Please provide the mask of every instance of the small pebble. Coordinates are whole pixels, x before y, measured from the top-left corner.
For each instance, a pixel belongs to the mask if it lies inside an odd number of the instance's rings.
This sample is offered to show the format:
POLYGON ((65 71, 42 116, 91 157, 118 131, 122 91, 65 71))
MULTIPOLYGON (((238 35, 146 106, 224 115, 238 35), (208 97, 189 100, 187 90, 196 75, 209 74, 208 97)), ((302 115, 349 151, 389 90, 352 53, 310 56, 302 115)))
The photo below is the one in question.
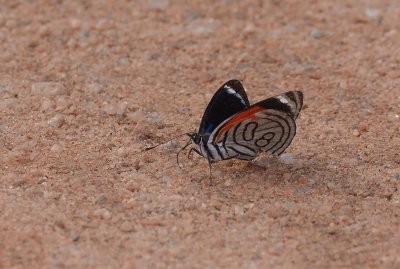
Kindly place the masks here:
POLYGON ((51 147, 50 151, 51 149, 51 152, 56 153, 61 153, 62 151, 62 147, 60 145, 56 144, 55 144, 51 147))
POLYGON ((75 18, 71 18, 73 19, 70 19, 69 23, 71 27, 73 30, 77 30, 80 29, 82 24, 80 20, 75 18))
POLYGON ((100 217, 106 220, 111 218, 111 215, 110 211, 109 211, 105 208, 99 208, 101 209, 96 209, 94 212, 94 216, 100 217))
POLYGON ((121 224, 120 229, 123 232, 131 232, 135 231, 135 229, 134 224, 128 221, 125 221, 121 224))
POLYGON ((21 179, 17 180, 12 183, 12 187, 15 188, 20 187, 26 184, 27 182, 27 180, 25 179, 21 179))
POLYGON ((43 198, 53 200, 51 199, 56 199, 60 198, 61 194, 59 193, 47 191, 43 192, 43 198))
POLYGON ((98 94, 103 90, 103 86, 101 84, 95 83, 90 83, 86 84, 86 89, 89 93, 94 94, 98 94))
POLYGON ((9 173, 1 177, 1 182, 11 182, 16 181, 18 177, 17 176, 17 175, 13 173, 9 173))
POLYGON ((285 153, 281 155, 280 156, 280 160, 286 164, 290 165, 294 164, 294 159, 291 154, 285 153))
POLYGON ((382 21, 382 16, 379 10, 375 9, 366 9, 365 13, 368 18, 375 21, 375 22, 379 22, 378 23, 382 21))
POLYGON ((235 215, 240 216, 244 215, 244 208, 239 206, 234 206, 234 211, 235 215))
POLYGON ((388 120, 391 121, 396 121, 400 120, 400 115, 396 113, 392 112, 389 112, 387 118, 388 116, 388 120))
POLYGON ((76 234, 73 234, 71 238, 73 242, 74 241, 75 242, 79 240, 80 239, 80 235, 76 234))
POLYGON ((219 26, 217 22, 214 20, 209 20, 205 22, 200 20, 198 21, 194 21, 187 26, 187 30, 193 34, 204 35, 212 34, 213 33, 217 30, 219 26))
POLYGON ((107 197, 106 196, 101 194, 102 195, 97 196, 96 199, 96 204, 102 204, 106 202, 107 201, 107 197))
POLYGON ((296 189, 295 192, 296 195, 301 195, 307 192, 307 189, 303 188, 304 187, 300 187, 296 189))
POLYGON ((117 104, 116 107, 116 115, 121 116, 125 114, 128 103, 126 102, 121 102, 117 104))
POLYGON ((44 112, 46 112, 54 110, 55 106, 55 105, 54 101, 47 99, 45 99, 42 103, 41 107, 41 111, 44 112))
POLYGON ((171 185, 172 181, 172 179, 168 176, 163 176, 161 179, 161 181, 162 183, 167 185, 171 185))
POLYGON ((321 31, 317 29, 313 29, 310 34, 313 38, 318 39, 322 38, 324 35, 321 31))
POLYGON ((65 96, 61 96, 57 98, 56 103, 56 109, 57 111, 64 110, 67 108, 68 108, 68 102, 65 96))
POLYGON ((128 156, 129 154, 129 150, 128 152, 127 148, 123 147, 121 147, 117 149, 117 155, 120 157, 124 158, 128 156))
POLYGON ((111 115, 116 115, 117 113, 117 107, 111 104, 105 104, 102 109, 106 114, 111 115))
POLYGON ((368 130, 368 125, 365 123, 360 123, 358 127, 358 131, 361 133, 362 132, 367 132, 368 130))
POLYGON ((282 177, 283 177, 284 180, 288 180, 292 178, 290 177, 293 176, 289 173, 284 173, 282 177))
POLYGON ((329 188, 328 189, 332 190, 336 188, 336 184, 332 182, 329 182, 325 185, 329 188))
POLYGON ((353 137, 354 136, 358 136, 356 137, 360 136, 360 132, 356 129, 355 128, 352 132, 353 137))
POLYGON ((148 8, 150 10, 164 10, 168 7, 169 3, 169 1, 167 0, 151 0, 149 1, 143 1, 144 4, 146 8, 148 8))
POLYGON ((60 128, 63 124, 65 121, 65 116, 61 114, 58 114, 56 115, 52 118, 47 121, 47 124, 51 127, 60 128))
POLYGON ((139 110, 138 111, 132 112, 127 113, 126 116, 130 121, 135 122, 142 122, 146 120, 146 118, 143 112, 139 110))
POLYGON ((63 95, 67 94, 66 88, 63 84, 55 82, 36 82, 38 83, 33 83, 31 87, 31 93, 35 95, 42 95, 48 97, 53 97, 59 95, 63 95))
POLYGON ((232 184, 232 180, 231 179, 227 179, 224 183, 224 186, 227 187, 231 186, 232 184))
POLYGON ((126 113, 125 112, 127 105, 127 103, 126 102, 122 102, 116 105, 110 104, 105 104, 103 107, 103 111, 109 115, 116 115, 121 116, 126 113))

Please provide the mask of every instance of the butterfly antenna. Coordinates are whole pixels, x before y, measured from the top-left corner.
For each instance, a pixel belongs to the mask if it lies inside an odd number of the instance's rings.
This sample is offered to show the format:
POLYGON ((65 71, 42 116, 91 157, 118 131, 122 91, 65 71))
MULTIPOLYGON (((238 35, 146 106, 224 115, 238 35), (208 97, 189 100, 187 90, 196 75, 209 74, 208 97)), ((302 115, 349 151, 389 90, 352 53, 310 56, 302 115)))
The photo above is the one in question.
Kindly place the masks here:
POLYGON ((180 169, 181 167, 179 163, 179 156, 180 152, 186 149, 192 142, 192 141, 193 140, 189 139, 188 143, 182 148, 178 151, 176 156, 177 160, 177 164, 180 169))
POLYGON ((145 148, 144 151, 147 151, 155 148, 162 145, 174 140, 175 140, 183 136, 188 135, 188 133, 184 133, 184 134, 179 135, 173 138, 167 140, 161 143, 145 148))

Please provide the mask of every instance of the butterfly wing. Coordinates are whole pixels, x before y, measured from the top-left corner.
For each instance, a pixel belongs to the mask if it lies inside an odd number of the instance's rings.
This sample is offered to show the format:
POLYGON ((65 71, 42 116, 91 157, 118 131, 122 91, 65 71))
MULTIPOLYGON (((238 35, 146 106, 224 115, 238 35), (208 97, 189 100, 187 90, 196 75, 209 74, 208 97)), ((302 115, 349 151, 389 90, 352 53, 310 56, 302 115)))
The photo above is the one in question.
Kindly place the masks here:
POLYGON ((208 105, 203 116, 198 133, 202 135, 211 134, 215 128, 228 118, 237 113, 249 107, 250 105, 245 91, 240 81, 236 80, 230 80, 222 85, 214 95, 208 105))
POLYGON ((234 157, 242 159, 250 160, 256 157, 259 152, 264 151, 270 152, 276 155, 280 155, 291 143, 296 133, 296 127, 295 120, 298 116, 303 103, 303 94, 298 91, 292 91, 266 99, 253 105, 247 109, 232 116, 217 127, 210 136, 208 142, 218 149, 221 159, 226 159, 234 157))

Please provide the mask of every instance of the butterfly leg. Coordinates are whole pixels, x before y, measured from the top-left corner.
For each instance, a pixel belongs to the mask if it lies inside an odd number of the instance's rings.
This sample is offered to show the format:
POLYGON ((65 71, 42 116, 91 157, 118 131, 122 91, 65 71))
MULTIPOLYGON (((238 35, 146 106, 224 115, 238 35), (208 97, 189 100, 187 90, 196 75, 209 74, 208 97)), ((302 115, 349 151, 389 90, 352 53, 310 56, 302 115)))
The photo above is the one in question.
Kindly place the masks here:
POLYGON ((212 178, 212 170, 211 172, 212 168, 211 161, 209 158, 207 158, 209 166, 209 175, 210 185, 213 185, 212 178))
POLYGON ((192 152, 196 150, 193 148, 191 148, 188 153, 187 158, 191 160, 192 158, 192 154, 193 156, 192 152))
POLYGON ((187 144, 177 152, 176 158, 178 167, 182 169, 182 168, 179 163, 179 156, 180 152, 186 149, 192 142, 190 139, 187 144))
POLYGON ((201 156, 202 156, 200 152, 201 151, 196 150, 198 149, 192 148, 191 148, 188 154, 188 159, 191 159, 193 155, 192 152, 194 152, 201 156))

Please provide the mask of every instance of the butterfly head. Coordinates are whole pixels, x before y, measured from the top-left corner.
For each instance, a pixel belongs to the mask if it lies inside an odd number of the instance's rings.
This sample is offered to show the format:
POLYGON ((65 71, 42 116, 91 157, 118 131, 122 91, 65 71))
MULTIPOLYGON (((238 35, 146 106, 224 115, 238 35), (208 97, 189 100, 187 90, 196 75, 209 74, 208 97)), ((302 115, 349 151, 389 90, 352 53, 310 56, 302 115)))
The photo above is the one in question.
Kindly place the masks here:
POLYGON ((190 138, 191 142, 195 144, 199 144, 201 143, 203 139, 202 135, 201 135, 198 133, 188 133, 188 135, 190 138))

